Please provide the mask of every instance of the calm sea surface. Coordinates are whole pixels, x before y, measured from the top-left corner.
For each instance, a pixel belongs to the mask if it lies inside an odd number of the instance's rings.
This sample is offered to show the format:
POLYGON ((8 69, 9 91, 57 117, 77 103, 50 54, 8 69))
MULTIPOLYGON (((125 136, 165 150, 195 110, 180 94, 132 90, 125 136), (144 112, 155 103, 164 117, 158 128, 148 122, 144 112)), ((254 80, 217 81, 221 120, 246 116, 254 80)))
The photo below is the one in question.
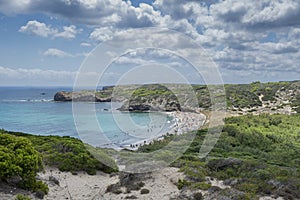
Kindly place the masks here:
POLYGON ((138 141, 156 136, 169 130, 170 124, 170 118, 164 114, 158 113, 132 113, 120 112, 114 109, 119 106, 117 103, 102 103, 79 103, 78 106, 87 111, 76 115, 76 125, 75 125, 71 102, 53 102, 53 96, 58 91, 71 91, 73 88, 53 88, 5 87, 0 87, 0 128, 11 131, 17 131, 39 135, 49 135, 70 136, 80 138, 91 145, 98 146, 104 146, 112 144, 121 145, 129 144, 138 141), (96 119, 97 124, 93 123, 96 119))

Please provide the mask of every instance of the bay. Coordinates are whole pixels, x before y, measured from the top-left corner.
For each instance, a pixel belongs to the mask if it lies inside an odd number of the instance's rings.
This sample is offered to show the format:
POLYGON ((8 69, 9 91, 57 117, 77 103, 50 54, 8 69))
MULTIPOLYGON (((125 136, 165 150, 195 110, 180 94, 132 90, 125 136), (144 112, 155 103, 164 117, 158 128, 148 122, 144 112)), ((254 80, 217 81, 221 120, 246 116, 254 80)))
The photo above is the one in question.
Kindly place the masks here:
POLYGON ((79 138, 85 142, 95 146, 109 146, 113 144, 119 146, 126 145, 149 138, 154 138, 158 135, 169 130, 170 126, 169 121, 170 117, 163 113, 133 113, 117 111, 115 108, 121 105, 120 103, 95 103, 81 102, 80 105, 85 112, 76 117, 76 122, 75 124, 72 108, 72 102, 57 102, 53 101, 54 94, 58 91, 72 91, 72 88, 62 87, 0 87, 0 128, 11 131, 23 132, 38 135, 48 135, 69 136, 79 138))

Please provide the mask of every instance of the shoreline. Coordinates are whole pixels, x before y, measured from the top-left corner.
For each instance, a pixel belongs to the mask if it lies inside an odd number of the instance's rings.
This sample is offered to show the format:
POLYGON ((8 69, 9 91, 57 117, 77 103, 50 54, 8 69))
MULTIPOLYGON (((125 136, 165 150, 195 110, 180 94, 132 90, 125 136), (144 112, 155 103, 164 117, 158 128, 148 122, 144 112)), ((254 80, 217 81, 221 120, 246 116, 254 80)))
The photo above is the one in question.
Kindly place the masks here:
MULTIPOLYGON (((141 140, 130 143, 126 142, 126 144, 122 145, 116 145, 113 147, 116 150, 121 150, 126 149, 136 151, 140 146, 151 144, 153 141, 158 140, 158 141, 163 139, 165 135, 180 135, 190 131, 197 130, 204 125, 207 119, 206 115, 198 111, 194 112, 193 112, 171 111, 173 112, 165 112, 168 116, 172 118, 172 120, 166 122, 170 124, 169 130, 168 128, 167 132, 162 132, 152 137, 145 139, 141 139, 141 140)), ((99 148, 103 148, 103 145, 102 147, 99 148)))

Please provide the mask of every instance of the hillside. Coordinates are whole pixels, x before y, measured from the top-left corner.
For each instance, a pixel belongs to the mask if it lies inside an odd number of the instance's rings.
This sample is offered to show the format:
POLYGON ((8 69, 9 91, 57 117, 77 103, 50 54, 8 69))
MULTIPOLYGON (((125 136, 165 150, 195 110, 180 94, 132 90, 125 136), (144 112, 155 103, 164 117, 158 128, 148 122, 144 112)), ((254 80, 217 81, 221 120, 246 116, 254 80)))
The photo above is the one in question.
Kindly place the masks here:
MULTIPOLYGON (((258 199, 259 196, 283 197, 285 199, 299 199, 300 197, 300 124, 300 114, 289 115, 276 115, 263 114, 259 115, 249 115, 227 118, 221 135, 217 143, 209 155, 202 159, 199 158, 199 151, 208 130, 199 130, 196 135, 192 143, 181 158, 173 162, 171 166, 178 167, 185 174, 185 178, 178 181, 178 187, 181 189, 182 199, 188 195, 200 193, 205 194, 203 199, 258 199), (222 180, 226 187, 220 188, 221 187, 212 186, 216 179, 222 180)), ((174 139, 173 136, 169 136, 163 141, 156 141, 155 144, 142 146, 139 150, 141 152, 151 152, 162 148, 174 139)))
MULTIPOLYGON (((192 85, 192 89, 189 85, 171 84, 166 84, 162 85, 158 84, 153 84, 151 85, 132 85, 113 87, 105 87, 103 90, 94 92, 90 91, 70 92, 58 92, 53 99, 56 101, 93 101, 97 102, 110 101, 118 101, 123 102, 123 106, 119 109, 129 111, 139 111, 158 110, 162 111, 193 110, 193 108, 198 106, 203 109, 210 109, 211 105, 211 99, 209 93, 208 87, 204 85, 192 85), (195 92, 196 97, 195 99, 192 92, 187 92, 192 90, 195 92)), ((266 113, 271 113, 292 114, 300 111, 300 81, 294 81, 292 82, 282 82, 266 83, 254 82, 250 84, 228 84, 224 85, 226 93, 227 110, 234 115, 251 113, 255 114, 266 113)))

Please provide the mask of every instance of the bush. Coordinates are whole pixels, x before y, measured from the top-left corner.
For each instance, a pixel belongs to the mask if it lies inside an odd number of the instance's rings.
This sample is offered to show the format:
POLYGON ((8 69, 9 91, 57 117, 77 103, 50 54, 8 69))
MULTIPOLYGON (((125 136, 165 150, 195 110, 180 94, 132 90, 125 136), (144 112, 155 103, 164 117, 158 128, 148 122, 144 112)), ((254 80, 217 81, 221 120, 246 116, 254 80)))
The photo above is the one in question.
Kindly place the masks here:
POLYGON ((183 188, 191 185, 191 183, 184 179, 182 180, 183 179, 179 179, 177 185, 177 186, 179 190, 183 189, 183 188))
POLYGON ((23 179, 27 179, 35 176, 36 172, 41 168, 41 158, 38 152, 34 150, 32 143, 28 139, 24 138, 20 138, 7 134, 0 134, 0 179, 6 180, 11 177, 15 176, 19 176, 23 179))
POLYGON ((46 165, 53 167, 57 167, 59 170, 64 171, 76 172, 77 171, 84 171, 91 175, 96 174, 96 170, 105 171, 103 172, 109 173, 118 171, 114 160, 107 155, 104 150, 92 147, 93 146, 86 145, 78 139, 66 136, 62 137, 56 136, 39 136, 21 133, 9 132, 10 135, 20 136, 23 138, 29 139, 32 143, 35 149, 43 155, 43 160, 46 165), (107 167, 109 166, 113 166, 115 168, 107 167), (95 159, 94 155, 97 157, 95 159), (101 163, 106 163, 107 165, 101 163))
POLYGON ((36 174, 42 167, 42 159, 40 155, 34 148, 31 142, 27 139, 22 137, 18 137, 3 133, 0 136, 0 179, 7 181, 13 177, 21 177, 21 182, 17 183, 19 187, 30 190, 35 191, 42 190, 46 195, 48 191, 48 186, 42 182, 35 179, 36 174))
POLYGON ((26 196, 22 194, 18 194, 15 199, 16 200, 31 200, 31 198, 26 196))
POLYGON ((193 185, 194 190, 195 189, 208 190, 211 186, 211 184, 204 182, 200 182, 193 185))

